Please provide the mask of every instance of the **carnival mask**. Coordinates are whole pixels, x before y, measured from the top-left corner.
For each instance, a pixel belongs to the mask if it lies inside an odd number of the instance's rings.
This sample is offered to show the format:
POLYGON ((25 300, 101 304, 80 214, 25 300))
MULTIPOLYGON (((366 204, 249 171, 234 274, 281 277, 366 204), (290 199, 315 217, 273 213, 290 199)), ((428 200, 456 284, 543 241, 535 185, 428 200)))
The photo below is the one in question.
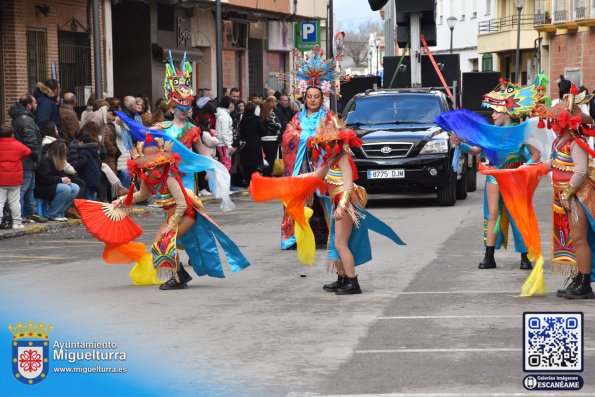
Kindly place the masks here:
POLYGON ((186 59, 186 53, 180 65, 182 70, 176 69, 170 51, 170 60, 168 64, 166 64, 166 73, 164 81, 164 92, 169 104, 177 106, 186 113, 190 108, 194 100, 191 82, 192 68, 191 64, 186 59))

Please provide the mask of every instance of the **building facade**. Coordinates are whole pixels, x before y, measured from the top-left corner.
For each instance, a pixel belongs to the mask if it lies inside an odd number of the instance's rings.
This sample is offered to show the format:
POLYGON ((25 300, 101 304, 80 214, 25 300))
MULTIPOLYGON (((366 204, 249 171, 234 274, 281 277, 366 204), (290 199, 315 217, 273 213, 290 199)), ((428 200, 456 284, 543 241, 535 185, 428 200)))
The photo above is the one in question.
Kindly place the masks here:
MULTIPOLYGON (((554 82, 561 74, 579 86, 585 86, 592 92, 595 87, 595 0, 534 0, 535 7, 534 24, 540 38, 539 54, 541 62, 554 82)), ((553 99, 558 97, 558 89, 553 83, 550 94, 553 99)))
MULTIPOLYGON (((31 0, 3 0, 0 4, 0 20, 1 24, 0 35, 0 95, 0 122, 8 121, 7 110, 23 94, 33 92, 37 83, 53 78, 61 81, 63 92, 69 91, 77 93, 79 105, 84 104, 86 91, 88 95, 94 83, 94 64, 92 25, 93 17, 87 0, 45 0, 43 3, 31 0)), ((101 8, 100 13, 100 32, 102 51, 105 36, 103 27, 105 10, 101 8)), ((102 58, 102 66, 105 70, 105 62, 102 58)))
POLYGON ((436 4, 436 27, 437 45, 430 48, 434 54, 449 54, 452 46, 452 53, 459 54, 461 72, 484 71, 493 71, 491 63, 484 60, 491 58, 491 54, 478 54, 478 26, 494 18, 496 0, 438 0, 436 4), (452 33, 448 23, 449 18, 454 21, 452 33))
MULTIPOLYGON (((204 87, 216 91, 217 75, 216 31, 222 31, 223 87, 238 87, 244 99, 252 92, 262 95, 264 86, 277 90, 290 89, 286 80, 278 77, 293 69, 294 25, 296 21, 321 20, 321 47, 326 48, 327 3, 315 0, 230 0, 222 2, 222 26, 216 26, 214 0, 161 1, 99 0, 101 69, 103 89, 109 96, 146 95, 154 102, 163 95, 163 78, 170 51, 174 60, 179 61, 185 52, 194 69, 193 87, 196 92, 204 87)), ((1 0, 0 5, 0 108, 0 122, 7 121, 7 109, 23 94, 32 91, 37 83, 52 78, 60 80, 64 92, 70 91, 76 93, 79 106, 84 106, 86 100, 95 89, 92 2, 85 0, 45 0, 41 2, 30 0, 1 0)))

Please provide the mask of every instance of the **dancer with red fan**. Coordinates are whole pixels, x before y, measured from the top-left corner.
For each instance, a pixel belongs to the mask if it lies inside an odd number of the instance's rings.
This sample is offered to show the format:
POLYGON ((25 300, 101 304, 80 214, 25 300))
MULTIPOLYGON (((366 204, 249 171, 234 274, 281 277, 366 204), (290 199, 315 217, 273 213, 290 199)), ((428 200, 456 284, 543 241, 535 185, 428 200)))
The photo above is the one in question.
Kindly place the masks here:
MULTIPOLYGON (((81 200, 77 200, 77 207, 89 232, 108 245, 103 258, 111 258, 143 231, 118 208, 123 205, 129 206, 136 202, 143 201, 151 194, 155 199, 155 203, 161 206, 166 212, 166 219, 155 236, 151 249, 153 266, 157 269, 157 276, 166 282, 160 285, 160 290, 166 290, 186 288, 192 277, 183 267, 179 259, 177 242, 179 241, 192 259, 192 267, 198 276, 225 277, 216 243, 220 244, 232 271, 238 271, 248 267, 249 263, 237 246, 204 212, 202 202, 191 190, 185 189, 179 176, 177 166, 180 156, 171 152, 172 142, 165 143, 161 138, 154 138, 147 132, 145 141, 137 143, 138 157, 128 160, 130 174, 141 179, 140 189, 136 192, 131 188, 127 195, 115 200, 111 205, 81 200)), ((121 253, 115 256, 121 257, 121 253)))

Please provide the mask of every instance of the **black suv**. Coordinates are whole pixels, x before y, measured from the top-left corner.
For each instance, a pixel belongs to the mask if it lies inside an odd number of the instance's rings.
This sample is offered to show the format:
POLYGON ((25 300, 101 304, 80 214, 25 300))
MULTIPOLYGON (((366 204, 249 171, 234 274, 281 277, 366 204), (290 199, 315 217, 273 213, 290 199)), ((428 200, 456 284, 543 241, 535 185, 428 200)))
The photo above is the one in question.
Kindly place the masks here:
POLYGON ((444 92, 430 89, 387 89, 378 91, 369 90, 353 97, 347 104, 343 112, 348 127, 353 129, 363 141, 362 149, 353 148, 354 158, 359 174, 358 184, 362 185, 371 193, 410 192, 436 192, 439 205, 450 206, 455 205, 456 199, 465 199, 468 191, 475 191, 476 163, 473 158, 462 153, 458 160, 460 170, 456 174, 451 165, 455 147, 449 143, 449 134, 434 123, 435 116, 452 109, 444 92))

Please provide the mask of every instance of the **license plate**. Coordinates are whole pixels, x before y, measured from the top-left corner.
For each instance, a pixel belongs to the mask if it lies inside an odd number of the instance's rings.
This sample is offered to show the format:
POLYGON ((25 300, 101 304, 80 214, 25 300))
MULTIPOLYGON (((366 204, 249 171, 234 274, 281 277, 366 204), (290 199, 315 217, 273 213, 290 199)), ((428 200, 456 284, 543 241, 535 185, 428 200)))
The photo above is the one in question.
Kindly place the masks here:
POLYGON ((405 178, 405 169, 391 169, 389 170, 368 170, 367 175, 368 179, 384 179, 405 178))

